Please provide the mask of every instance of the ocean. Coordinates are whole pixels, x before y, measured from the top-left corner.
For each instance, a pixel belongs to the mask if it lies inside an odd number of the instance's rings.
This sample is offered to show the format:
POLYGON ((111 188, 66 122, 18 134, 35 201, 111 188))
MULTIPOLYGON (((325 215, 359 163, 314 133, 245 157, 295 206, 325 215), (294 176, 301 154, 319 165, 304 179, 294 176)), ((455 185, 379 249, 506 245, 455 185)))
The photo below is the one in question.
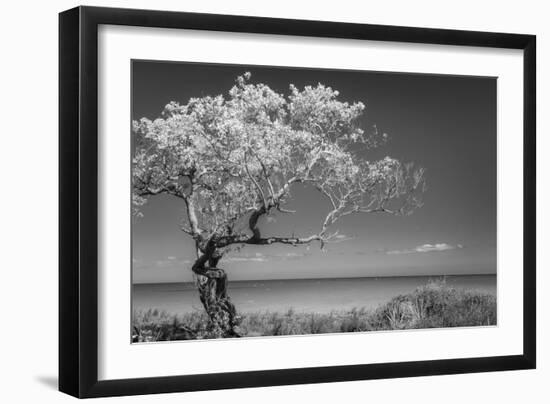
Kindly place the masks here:
MULTIPOLYGON (((239 312, 275 311, 280 312, 291 308, 297 311, 325 313, 330 311, 347 310, 357 307, 374 308, 400 294, 412 292, 415 288, 425 285, 431 280, 440 279, 436 276, 411 276, 409 277, 389 277, 343 278, 237 281, 229 282, 229 295, 239 312)), ((153 309, 181 314, 202 309, 198 294, 193 283, 159 283, 155 284, 133 284, 132 305, 134 311, 153 309)), ((458 275, 445 277, 446 283, 453 287, 481 291, 496 294, 496 275, 458 275)))

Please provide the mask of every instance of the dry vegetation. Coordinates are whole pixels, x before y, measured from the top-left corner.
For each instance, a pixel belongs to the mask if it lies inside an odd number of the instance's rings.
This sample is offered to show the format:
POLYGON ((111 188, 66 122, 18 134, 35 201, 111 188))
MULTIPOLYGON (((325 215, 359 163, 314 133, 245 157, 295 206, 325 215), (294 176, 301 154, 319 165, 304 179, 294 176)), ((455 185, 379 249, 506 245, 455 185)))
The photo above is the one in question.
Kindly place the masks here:
MULTIPOLYGON (((272 312, 243 313, 239 327, 240 335, 244 337, 313 334, 370 331, 496 325, 496 299, 494 295, 480 292, 453 288, 440 281, 430 283, 408 294, 398 296, 373 310, 357 308, 347 311, 335 311, 328 313, 309 313, 299 312, 291 309, 284 313, 272 312)), ((208 316, 203 312, 192 312, 180 316, 154 310, 134 313, 132 338, 134 342, 144 342, 197 339, 221 338, 212 329, 208 316)))

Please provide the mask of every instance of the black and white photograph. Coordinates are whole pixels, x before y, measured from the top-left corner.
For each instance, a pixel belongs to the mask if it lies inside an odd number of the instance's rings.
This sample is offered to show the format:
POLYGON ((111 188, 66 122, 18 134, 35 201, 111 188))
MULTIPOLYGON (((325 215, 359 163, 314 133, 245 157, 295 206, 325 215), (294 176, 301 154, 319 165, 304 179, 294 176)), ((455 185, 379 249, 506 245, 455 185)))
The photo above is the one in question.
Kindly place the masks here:
POLYGON ((132 124, 132 342, 142 342, 385 331, 458 327, 497 326, 497 167, 496 118, 497 78, 489 77, 214 64, 148 60, 131 61, 132 124))
POLYGON ((344 400, 390 404, 546 403, 550 376, 550 322, 545 311, 550 305, 550 157, 550 113, 550 26, 544 2, 461 1, 455 4, 433 0, 374 2, 203 0, 198 2, 95 0, 86 5, 74 1, 46 2, 6 2, 2 48, 3 150, 2 159, 2 219, 3 319, 1 403, 69 404, 78 399, 109 399, 108 404, 230 404, 333 404, 344 400))

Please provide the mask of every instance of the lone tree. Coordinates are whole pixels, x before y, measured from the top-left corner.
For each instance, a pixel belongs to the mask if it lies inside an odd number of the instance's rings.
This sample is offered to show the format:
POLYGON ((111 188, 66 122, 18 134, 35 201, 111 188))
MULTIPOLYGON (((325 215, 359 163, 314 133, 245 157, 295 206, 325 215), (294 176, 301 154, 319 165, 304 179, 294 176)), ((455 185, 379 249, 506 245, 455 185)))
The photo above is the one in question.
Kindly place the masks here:
POLYGON ((265 84, 251 84, 250 72, 238 77, 227 98, 221 95, 190 99, 185 106, 173 101, 167 105, 159 118, 153 121, 145 118, 133 122, 136 149, 133 161, 133 193, 134 213, 139 215, 139 208, 151 196, 165 194, 181 199, 186 212, 180 229, 194 239, 197 256, 192 266, 201 301, 219 337, 238 336, 238 315, 227 293, 227 274, 219 265, 221 259, 232 248, 253 245, 287 244, 293 246, 319 242, 321 246, 337 237, 332 227, 340 218, 351 214, 366 213, 408 214, 421 205, 419 197, 424 187, 424 171, 389 157, 376 161, 365 161, 365 150, 376 147, 387 138, 375 129, 368 133, 358 127, 358 119, 365 108, 361 102, 351 104, 337 100, 339 92, 320 84, 300 90, 291 84, 288 97, 277 93, 265 84), (259 218, 278 212, 296 213, 284 208, 296 184, 310 184, 327 200, 328 211, 317 233, 298 237, 293 235, 263 236, 259 224, 259 218))

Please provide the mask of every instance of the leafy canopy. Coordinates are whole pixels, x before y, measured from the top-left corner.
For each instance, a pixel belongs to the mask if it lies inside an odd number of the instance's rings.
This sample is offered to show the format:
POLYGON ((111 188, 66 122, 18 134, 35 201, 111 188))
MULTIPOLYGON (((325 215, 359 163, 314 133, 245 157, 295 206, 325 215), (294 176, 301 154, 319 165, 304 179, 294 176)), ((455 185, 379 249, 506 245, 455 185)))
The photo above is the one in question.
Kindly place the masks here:
POLYGON ((360 101, 352 104, 338 100, 338 91, 320 84, 315 87, 308 86, 301 90, 290 84, 290 94, 285 97, 264 84, 250 83, 250 72, 237 78, 226 99, 223 95, 191 98, 185 106, 175 102, 168 103, 159 118, 152 121, 145 118, 133 122, 136 148, 133 163, 133 200, 136 214, 149 196, 166 193, 182 199, 187 211, 181 229, 192 236, 203 253, 209 248, 220 249, 233 244, 269 244, 273 243, 302 244, 317 240, 322 243, 331 239, 336 233, 329 234, 329 227, 342 217, 354 213, 382 212, 405 215, 421 204, 419 197, 424 188, 423 169, 414 170, 412 166, 389 157, 376 161, 364 160, 365 150, 375 147, 387 139, 375 129, 369 134, 357 126, 365 107, 360 101), (317 234, 304 237, 261 237, 257 219, 274 211, 289 212, 285 208, 294 184, 310 184, 327 199, 330 209, 317 234))

